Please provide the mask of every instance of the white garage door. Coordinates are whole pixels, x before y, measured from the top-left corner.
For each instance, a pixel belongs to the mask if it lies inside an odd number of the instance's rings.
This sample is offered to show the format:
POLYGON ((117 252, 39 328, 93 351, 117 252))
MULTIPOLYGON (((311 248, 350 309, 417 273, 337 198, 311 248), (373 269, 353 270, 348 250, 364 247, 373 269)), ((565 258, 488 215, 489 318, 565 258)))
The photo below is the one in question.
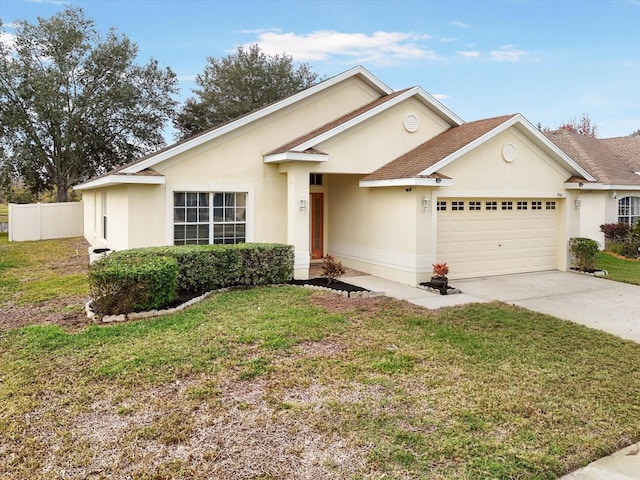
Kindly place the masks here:
POLYGON ((559 206, 556 200, 542 199, 470 199, 440 198, 437 205, 438 229, 437 256, 439 262, 446 262, 450 266, 450 278, 462 278, 550 270, 556 269, 559 214, 559 206))

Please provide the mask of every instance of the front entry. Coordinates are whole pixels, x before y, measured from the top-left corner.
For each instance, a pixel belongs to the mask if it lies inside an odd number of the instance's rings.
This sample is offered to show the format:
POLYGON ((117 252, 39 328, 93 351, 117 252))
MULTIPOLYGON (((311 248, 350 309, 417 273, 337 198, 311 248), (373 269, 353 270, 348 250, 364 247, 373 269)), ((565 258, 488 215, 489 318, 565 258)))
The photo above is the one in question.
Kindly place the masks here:
POLYGON ((311 242, 311 259, 318 259, 322 258, 324 254, 323 243, 323 225, 324 215, 323 208, 324 204, 323 193, 311 193, 311 242))

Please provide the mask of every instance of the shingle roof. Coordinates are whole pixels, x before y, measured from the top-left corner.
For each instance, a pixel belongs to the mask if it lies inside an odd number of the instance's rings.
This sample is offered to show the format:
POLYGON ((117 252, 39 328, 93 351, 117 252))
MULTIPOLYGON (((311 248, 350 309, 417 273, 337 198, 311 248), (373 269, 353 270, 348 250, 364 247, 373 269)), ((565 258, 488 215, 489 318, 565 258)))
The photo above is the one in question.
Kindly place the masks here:
POLYGON ((314 138, 371 110, 389 101, 410 89, 404 89, 379 98, 373 101, 318 128, 279 147, 265 155, 274 155, 291 151, 294 147, 314 138))
POLYGON ((640 185, 640 176, 633 172, 640 172, 640 137, 621 137, 605 139, 600 139, 582 135, 564 129, 544 133, 547 137, 582 167, 588 171, 601 183, 612 185, 640 185))
POLYGON ((364 178, 363 181, 375 181, 418 177, 421 172, 459 150, 505 122, 514 116, 513 114, 465 123, 459 126, 452 127, 387 164, 364 178))

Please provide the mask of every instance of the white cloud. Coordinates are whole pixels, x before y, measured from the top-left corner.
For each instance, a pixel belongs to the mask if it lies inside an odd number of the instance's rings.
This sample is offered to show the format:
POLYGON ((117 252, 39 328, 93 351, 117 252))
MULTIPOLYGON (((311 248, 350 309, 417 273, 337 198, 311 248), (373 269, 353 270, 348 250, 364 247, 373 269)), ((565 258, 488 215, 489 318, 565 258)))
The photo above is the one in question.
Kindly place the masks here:
POLYGON ((440 42, 445 43, 449 43, 454 42, 458 40, 457 38, 448 37, 444 37, 440 39, 440 42))
POLYGON ((493 60, 500 62, 518 62, 521 58, 527 54, 527 52, 520 50, 515 49, 512 45, 506 45, 497 50, 491 51, 490 54, 493 60))
POLYGON ((443 100, 449 98, 449 96, 445 94, 441 94, 439 93, 437 94, 432 94, 433 97, 438 100, 443 100))
POLYGON ((458 51, 457 54, 464 57, 471 58, 476 58, 480 57, 481 53, 479 51, 473 50, 470 50, 466 51, 458 51))
POLYGON ((437 59, 436 54, 420 43, 432 37, 427 35, 407 32, 389 32, 379 31, 371 34, 359 33, 344 33, 331 30, 321 30, 312 32, 308 34, 284 33, 274 30, 258 34, 258 40, 248 44, 257 43, 264 52, 270 54, 286 53, 299 61, 324 61, 344 56, 350 62, 368 62, 380 65, 388 64, 399 59, 437 59))
POLYGON ((469 28, 469 25, 465 23, 460 21, 455 20, 451 22, 451 25, 461 28, 469 28))
POLYGON ((15 44, 16 39, 15 35, 5 32, 0 32, 0 43, 4 44, 7 48, 12 49, 15 44))
POLYGON ((70 5, 70 1, 62 0, 26 0, 28 4, 29 3, 50 4, 59 5, 70 5))

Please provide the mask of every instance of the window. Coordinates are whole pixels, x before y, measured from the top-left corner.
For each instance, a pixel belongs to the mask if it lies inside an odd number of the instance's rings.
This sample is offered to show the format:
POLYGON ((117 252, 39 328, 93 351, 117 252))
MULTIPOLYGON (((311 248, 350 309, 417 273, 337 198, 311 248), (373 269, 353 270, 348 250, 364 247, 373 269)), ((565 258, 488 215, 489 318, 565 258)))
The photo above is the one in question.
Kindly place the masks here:
POLYGON ((437 210, 440 211, 446 211, 447 209, 447 202, 445 201, 438 201, 437 204, 437 210))
POLYGON ((464 201, 452 201, 452 211, 460 211, 464 210, 464 201))
POLYGON ((556 202, 554 201, 546 201, 545 205, 545 209, 548 210, 555 210, 556 208, 556 202))
POLYGON ((497 202, 495 201, 486 201, 485 204, 485 210, 497 210, 497 202))
POLYGON ((246 241, 246 193, 226 192, 174 192, 174 244, 178 245, 201 244, 229 244, 242 243, 246 241))
POLYGON ((640 197, 630 196, 619 199, 618 204, 618 222, 627 224, 631 225, 635 225, 640 219, 640 197))
POLYGON ((323 178, 322 174, 312 173, 310 175, 309 185, 314 186, 322 186, 323 184, 323 178))
POLYGON ((518 201, 517 204, 517 209, 520 210, 527 210, 528 206, 528 202, 526 201, 518 201))
POLYGON ((469 210, 476 211, 482 210, 481 209, 481 202, 479 201, 470 201, 469 204, 469 210))
POLYGON ((512 210, 513 208, 513 202, 511 201, 502 201, 501 204, 501 209, 504 210, 512 210))
POLYGON ((532 201, 531 204, 531 209, 534 210, 542 210, 542 202, 540 201, 532 201))
POLYGON ((101 218, 102 238, 107 241, 107 193, 104 191, 101 195, 101 218))

